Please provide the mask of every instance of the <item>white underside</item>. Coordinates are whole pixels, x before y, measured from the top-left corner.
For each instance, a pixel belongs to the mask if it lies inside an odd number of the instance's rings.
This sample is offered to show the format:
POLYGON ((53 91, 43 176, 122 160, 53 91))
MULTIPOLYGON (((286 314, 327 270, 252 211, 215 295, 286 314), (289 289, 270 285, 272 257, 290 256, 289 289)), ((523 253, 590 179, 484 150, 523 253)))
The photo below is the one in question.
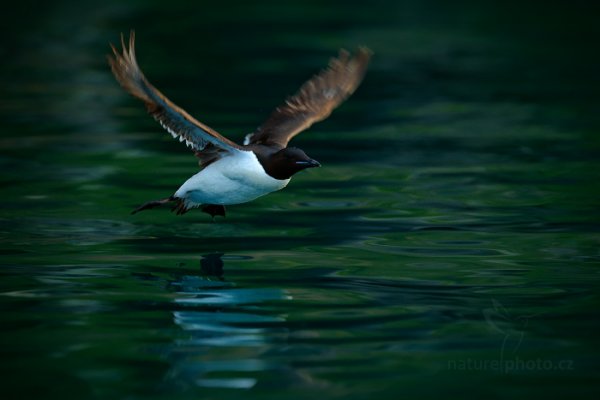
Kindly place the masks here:
POLYGON ((195 207, 201 204, 208 204, 227 205, 245 203, 272 192, 282 189, 289 183, 290 179, 280 180, 273 178, 266 173, 254 153, 250 151, 237 151, 231 155, 226 156, 214 162, 187 180, 176 192, 175 196, 184 200, 188 208, 195 207))

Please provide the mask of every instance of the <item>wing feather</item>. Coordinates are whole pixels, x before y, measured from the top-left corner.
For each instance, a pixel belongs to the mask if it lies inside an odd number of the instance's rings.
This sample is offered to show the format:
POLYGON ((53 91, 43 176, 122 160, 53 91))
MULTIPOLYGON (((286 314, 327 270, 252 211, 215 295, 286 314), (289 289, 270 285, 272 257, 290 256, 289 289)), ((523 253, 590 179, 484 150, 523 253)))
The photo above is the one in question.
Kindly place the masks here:
POLYGON ((184 143, 189 147, 202 159, 202 152, 206 149, 214 156, 216 147, 221 153, 239 150, 240 146, 221 135, 213 129, 198 121, 168 99, 146 79, 137 62, 135 52, 135 33, 131 30, 128 47, 122 34, 121 41, 122 51, 120 52, 111 44, 113 54, 108 56, 108 61, 114 75, 123 88, 132 95, 145 103, 147 110, 173 137, 184 143))
POLYGON ((365 74, 372 52, 366 48, 359 48, 353 57, 345 50, 340 50, 339 56, 330 60, 328 68, 322 71, 303 84, 297 93, 286 100, 284 104, 276 108, 269 117, 251 136, 247 136, 246 141, 251 144, 271 144, 285 147, 292 138, 315 123, 323 120, 329 116, 331 112, 352 94, 360 84, 365 74))

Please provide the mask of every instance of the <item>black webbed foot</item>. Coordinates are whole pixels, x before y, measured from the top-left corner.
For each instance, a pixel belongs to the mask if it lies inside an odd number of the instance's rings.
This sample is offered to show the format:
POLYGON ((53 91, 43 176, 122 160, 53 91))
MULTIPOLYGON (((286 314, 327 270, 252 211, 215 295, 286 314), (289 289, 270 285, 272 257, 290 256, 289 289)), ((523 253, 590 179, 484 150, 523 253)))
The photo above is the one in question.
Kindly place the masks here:
POLYGON ((214 221, 214 216, 221 216, 226 217, 225 206, 221 205, 209 204, 205 204, 201 206, 201 211, 210 214, 214 221))
POLYGON ((161 199, 160 200, 150 201, 141 205, 135 209, 131 212, 132 215, 144 210, 155 208, 168 203, 174 200, 172 196, 167 198, 161 199))

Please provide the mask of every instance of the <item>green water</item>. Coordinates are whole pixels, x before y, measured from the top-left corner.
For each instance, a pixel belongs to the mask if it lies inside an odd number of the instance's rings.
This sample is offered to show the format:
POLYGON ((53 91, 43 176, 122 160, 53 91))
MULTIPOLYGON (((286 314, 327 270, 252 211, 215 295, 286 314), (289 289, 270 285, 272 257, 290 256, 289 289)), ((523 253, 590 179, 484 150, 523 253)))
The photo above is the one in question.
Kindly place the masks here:
POLYGON ((190 399, 423 398, 596 398, 600 376, 599 331, 600 157, 598 7, 584 2, 381 2, 224 2, 188 5, 184 2, 55 2, 41 6, 21 2, 4 11, 0 56, 0 159, 2 198, 0 213, 0 307, 2 311, 0 387, 1 398, 86 399, 190 399), (196 117, 238 142, 341 47, 369 46, 375 54, 363 86, 331 118, 298 137, 294 143, 324 165, 296 176, 285 190, 247 204, 229 207, 227 217, 214 223, 200 211, 178 217, 162 209, 129 216, 130 209, 143 202, 168 195, 198 169, 194 157, 167 134, 113 80, 105 61, 109 43, 133 27, 137 32, 139 61, 153 83, 196 117))

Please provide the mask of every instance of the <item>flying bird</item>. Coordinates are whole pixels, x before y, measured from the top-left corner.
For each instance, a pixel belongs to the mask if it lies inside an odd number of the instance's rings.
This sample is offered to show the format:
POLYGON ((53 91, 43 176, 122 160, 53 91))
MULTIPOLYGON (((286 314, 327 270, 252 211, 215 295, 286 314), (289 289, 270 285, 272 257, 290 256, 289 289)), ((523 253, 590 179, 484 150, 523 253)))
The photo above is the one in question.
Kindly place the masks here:
POLYGON ((306 155, 301 149, 287 146, 290 140, 313 124, 324 119, 356 90, 363 79, 372 53, 366 48, 358 48, 354 56, 344 50, 340 50, 338 57, 330 60, 328 67, 304 83, 295 95, 288 97, 253 133, 246 135, 243 145, 235 143, 208 126, 194 118, 167 98, 146 79, 137 62, 135 51, 135 33, 131 30, 128 46, 121 34, 121 52, 111 44, 113 54, 108 56, 108 61, 114 75, 122 87, 133 96, 143 101, 148 112, 175 138, 187 145, 199 160, 200 171, 185 181, 173 195, 162 199, 147 202, 134 209, 131 214, 167 204, 173 204, 172 210, 181 215, 192 209, 199 207, 214 218, 216 215, 225 216, 225 206, 248 202, 267 194, 284 188, 294 174, 308 168, 319 167, 320 163, 306 155))

